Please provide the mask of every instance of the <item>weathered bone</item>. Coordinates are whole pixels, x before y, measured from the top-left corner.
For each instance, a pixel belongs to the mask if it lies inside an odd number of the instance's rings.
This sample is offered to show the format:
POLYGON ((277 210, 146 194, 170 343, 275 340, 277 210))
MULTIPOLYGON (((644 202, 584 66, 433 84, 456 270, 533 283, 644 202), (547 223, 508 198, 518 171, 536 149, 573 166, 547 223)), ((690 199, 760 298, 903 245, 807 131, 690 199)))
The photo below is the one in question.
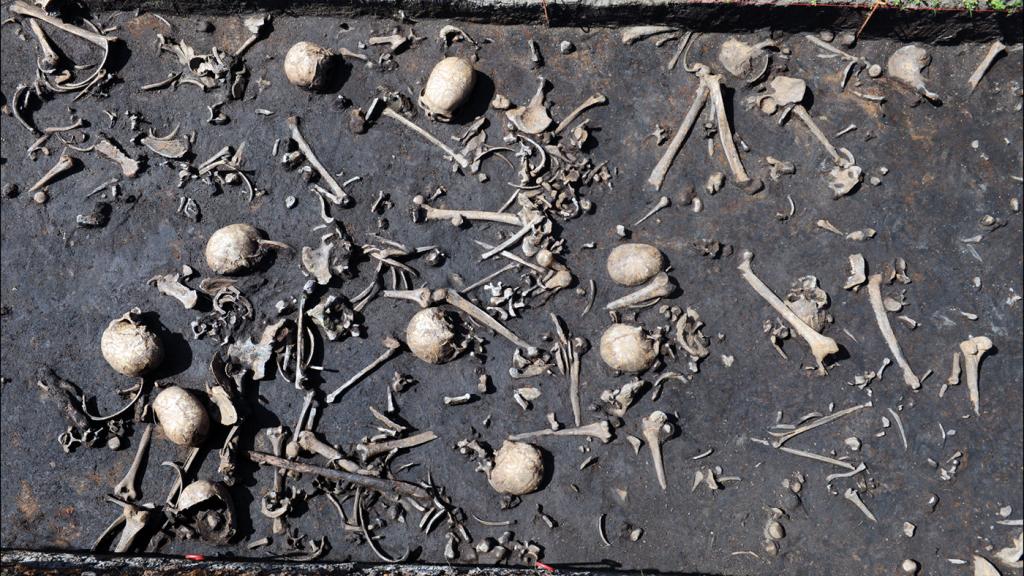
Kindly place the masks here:
POLYGON ((486 221, 517 226, 521 226, 524 224, 518 215, 506 213, 471 210, 458 210, 435 208, 429 205, 423 196, 418 195, 413 198, 413 202, 417 210, 422 210, 424 220, 448 220, 454 225, 459 226, 466 220, 486 221))
POLYGON ((153 424, 147 424, 140 438, 136 453, 130 466, 123 479, 115 486, 113 491, 115 495, 126 500, 133 502, 138 499, 139 495, 137 487, 141 479, 139 476, 142 464, 148 452, 153 429, 153 424))
POLYGON ((751 267, 752 253, 746 250, 741 257, 741 262, 738 268, 742 276, 761 297, 804 339, 811 349, 813 355, 817 361, 819 374, 823 375, 827 373, 824 362, 827 357, 838 352, 839 348, 835 340, 819 333, 812 328, 797 315, 762 282, 753 272, 751 267))
POLYGON ((868 293, 872 309, 880 330, 896 362, 900 367, 906 384, 916 391, 921 387, 920 381, 911 368, 903 355, 886 313, 880 290, 882 279, 882 274, 874 274, 868 278, 868 293))
POLYGON ((986 54, 968 80, 968 84, 972 92, 976 89, 982 78, 991 66, 996 58, 1005 51, 1006 45, 997 40, 990 45, 986 54))
POLYGON ((361 443, 356 446, 356 451, 364 461, 368 460, 380 454, 385 454, 395 450, 407 449, 427 443, 437 438, 437 435, 431 431, 426 431, 408 437, 388 441, 361 443))
POLYGON ((707 102, 710 92, 706 83, 701 82, 690 108, 685 116, 649 177, 647 181, 656 190, 660 190, 669 169, 684 144, 698 117, 707 102))
POLYGON ((117 37, 95 33, 74 25, 67 23, 60 19, 49 14, 43 10, 35 6, 30 5, 20 0, 16 0, 9 9, 10 13, 26 16, 37 19, 63 31, 83 39, 102 48, 106 48, 108 43, 118 41, 117 37))
POLYGON ((308 163, 313 167, 328 186, 335 197, 331 200, 336 204, 343 205, 347 204, 350 200, 348 195, 341 186, 319 160, 300 132, 299 127, 300 119, 296 116, 290 116, 287 120, 290 131, 290 137, 295 142, 308 163))
POLYGON ((844 498, 851 502, 870 520, 877 523, 877 519, 871 511, 869 510, 860 497, 858 492, 853 488, 848 488, 844 494, 844 498))
POLYGON ((674 433, 674 427, 668 420, 668 415, 661 411, 655 411, 642 419, 642 427, 643 435, 649 447, 654 465, 657 478, 662 490, 667 490, 667 481, 664 468, 661 446, 664 441, 674 433))
POLYGON ((590 108, 596 106, 605 104, 609 101, 606 96, 600 93, 596 93, 588 98, 576 108, 557 125, 554 132, 558 134, 568 127, 571 123, 585 111, 590 108))
POLYGON ((650 210, 634 223, 634 226, 638 226, 659 211, 671 205, 671 202, 667 196, 661 196, 658 201, 650 210))
POLYGON ((470 168, 471 162, 463 156, 455 151, 431 134, 389 107, 384 107, 382 114, 395 120, 418 134, 431 143, 440 148, 460 166, 464 170, 470 168))
POLYGON ((342 394, 347 390, 359 382, 368 375, 402 351, 404 347, 402 342, 392 337, 386 337, 383 342, 386 350, 368 365, 359 371, 348 380, 328 395, 325 400, 328 403, 332 403, 342 394))
POLYGON ((488 314, 453 290, 442 289, 446 302, 464 312, 478 322, 479 322, 510 341, 517 346, 529 350, 535 350, 535 347, 525 341, 488 314))
POLYGON ((545 429, 537 431, 517 434, 509 436, 509 440, 518 441, 547 436, 580 436, 597 438, 603 443, 607 443, 611 441, 614 436, 610 425, 608 421, 604 420, 573 428, 566 428, 558 430, 545 429))
POLYGON ((733 175, 736 184, 747 184, 751 180, 743 166, 736 147, 726 112, 721 87, 722 79, 721 75, 717 75, 706 72, 698 71, 697 75, 708 87, 710 96, 714 107, 717 120, 717 129, 722 147, 733 175))
POLYGON ((676 288, 674 281, 666 272, 660 272, 644 286, 632 293, 608 303, 605 308, 611 311, 640 305, 647 302, 670 295, 676 288))
POLYGON ((76 158, 66 154, 62 154, 52 168, 31 187, 26 192, 32 193, 44 187, 58 179, 67 172, 74 168, 78 162, 76 158))
POLYGON ((970 338, 960 343, 959 347, 963 355, 966 374, 966 382, 975 414, 980 416, 979 366, 982 358, 993 346, 991 339, 984 336, 970 338))

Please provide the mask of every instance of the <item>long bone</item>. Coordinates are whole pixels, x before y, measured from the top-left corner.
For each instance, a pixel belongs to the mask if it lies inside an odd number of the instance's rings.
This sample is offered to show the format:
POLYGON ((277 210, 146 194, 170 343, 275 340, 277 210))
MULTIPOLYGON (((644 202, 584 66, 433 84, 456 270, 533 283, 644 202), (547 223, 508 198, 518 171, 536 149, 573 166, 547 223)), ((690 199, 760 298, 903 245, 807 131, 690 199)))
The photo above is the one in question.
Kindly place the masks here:
POLYGON ((668 415, 661 411, 654 411, 649 416, 642 418, 642 429, 644 438, 648 444, 655 469, 657 479, 662 490, 667 490, 667 481, 664 466, 661 446, 674 432, 674 427, 668 420, 668 415))
POLYGON ((902 370, 904 382, 914 390, 921 388, 920 381, 911 368, 903 355, 898 342, 890 324, 885 310, 880 288, 882 281, 882 274, 874 274, 868 278, 868 295, 875 318, 881 332, 896 362, 902 370))
POLYGON ((344 205, 350 203, 350 198, 333 176, 318 159, 312 149, 304 138, 299 129, 300 119, 296 116, 291 116, 286 120, 290 130, 290 137, 296 144, 307 162, 313 167, 328 186, 334 195, 332 200, 335 204, 344 205))
POLYGON ((140 480, 140 470, 148 452, 149 447, 153 430, 153 424, 147 424, 141 436, 137 450, 132 462, 124 477, 114 488, 114 495, 131 502, 137 500, 139 496, 137 488, 140 480))
POLYGON ((609 311, 638 306, 669 295, 674 291, 676 287, 673 279, 666 272, 660 272, 644 286, 634 292, 610 302, 605 306, 609 311))
POLYGON ((703 108, 706 105, 710 92, 706 82, 700 82, 694 99, 686 115, 681 122, 672 138, 655 167, 648 178, 648 183, 656 190, 660 190, 668 171, 685 142, 703 108))
POLYGON ((386 441, 376 442, 361 443, 356 446, 356 451, 364 461, 368 460, 380 454, 385 454, 395 450, 406 449, 421 445, 434 440, 438 437, 433 431, 424 431, 408 437, 386 441))
POLYGON ((991 339, 984 336, 970 338, 960 343, 959 347, 964 359, 966 375, 966 382, 975 414, 980 415, 979 367, 982 358, 993 346, 991 339))
POLYGON ((509 440, 516 441, 520 441, 538 437, 553 436, 583 436, 596 438, 607 444, 614 437, 610 425, 608 421, 603 420, 574 428, 568 428, 557 430, 545 429, 537 431, 517 434, 509 436, 509 440))
POLYGON ((52 16, 43 10, 35 6, 30 5, 20 0, 16 0, 9 9, 11 13, 30 17, 39 20, 63 31, 83 39, 102 48, 106 48, 109 42, 118 41, 117 37, 95 33, 74 25, 66 23, 58 18, 52 16))
POLYGON ((390 108, 386 107, 382 110, 382 114, 395 120, 418 134, 429 142, 442 149, 446 155, 450 157, 464 170, 468 170, 472 162, 445 144, 440 140, 425 130, 395 111, 390 108))
POLYGON ((413 203, 417 210, 421 210, 424 220, 447 220, 457 226, 468 220, 485 221, 523 227, 524 223, 518 215, 499 212, 493 212, 473 210, 459 210, 435 208, 429 205, 423 196, 418 195, 413 198, 413 203))
POLYGON ((595 106, 606 104, 608 100, 606 96, 600 93, 596 93, 588 98, 578 106, 567 116, 559 123, 555 129, 555 134, 559 134, 564 130, 581 114, 588 109, 595 106))
POLYGON ((359 371, 348 380, 326 396, 325 402, 330 403, 335 402, 338 397, 346 391, 382 365, 398 354, 404 347, 400 341, 392 337, 386 337, 383 342, 386 350, 382 353, 368 365, 359 371))
POLYGON ((703 67, 698 69, 697 76, 707 85, 712 103, 715 109, 717 129, 720 138, 720 142, 735 180, 736 184, 748 184, 751 180, 743 166, 736 148, 726 112, 721 87, 722 75, 711 74, 709 69, 703 67))
POLYGON ((62 154, 58 160, 49 171, 40 178, 33 186, 28 189, 28 193, 34 192, 44 187, 58 179, 67 172, 75 167, 78 163, 76 158, 67 154, 62 154))
POLYGON ((751 268, 752 252, 746 250, 741 257, 741 262, 738 267, 742 276, 759 295, 801 336, 809 346, 818 364, 818 373, 822 375, 827 374, 823 361, 829 356, 838 352, 839 348, 835 340, 816 331, 807 324, 780 299, 755 275, 751 268))

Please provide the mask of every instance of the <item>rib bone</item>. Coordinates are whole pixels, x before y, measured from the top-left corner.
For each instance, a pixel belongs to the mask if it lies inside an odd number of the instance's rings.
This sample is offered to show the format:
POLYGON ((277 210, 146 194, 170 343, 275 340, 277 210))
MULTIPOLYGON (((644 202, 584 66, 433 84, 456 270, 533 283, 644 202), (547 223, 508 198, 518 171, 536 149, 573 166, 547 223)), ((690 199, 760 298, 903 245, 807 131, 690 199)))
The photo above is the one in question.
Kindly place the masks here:
POLYGON ((613 434, 610 425, 608 421, 603 420, 579 427, 556 430, 547 429, 531 432, 522 433, 509 436, 509 440, 516 441, 520 441, 538 437, 549 436, 583 436, 597 438, 603 443, 607 443, 612 440, 613 434))
POLYGON ((644 286, 632 293, 610 302, 606 306, 607 310, 617 310, 637 306, 650 301, 670 295, 676 288, 674 281, 666 272, 660 272, 644 286))
POLYGON ((993 346, 991 339, 984 336, 979 336, 970 338, 960 343, 959 347, 963 356, 966 374, 966 382, 973 407, 976 414, 980 414, 979 369, 980 362, 982 358, 993 346))
POLYGON ((905 383, 916 391, 921 385, 919 380, 910 367, 902 352, 888 319, 882 299, 880 288, 882 280, 881 274, 874 274, 868 278, 868 293, 872 309, 881 332, 896 362, 902 370, 905 383))
POLYGON ((807 342, 818 365, 818 373, 822 375, 827 374, 823 361, 829 356, 839 351, 838 345, 832 338, 822 335, 809 326, 780 299, 753 272, 750 264, 753 254, 748 251, 742 255, 741 262, 738 268, 742 276, 755 291, 772 307, 774 311, 787 321, 794 330, 807 342))

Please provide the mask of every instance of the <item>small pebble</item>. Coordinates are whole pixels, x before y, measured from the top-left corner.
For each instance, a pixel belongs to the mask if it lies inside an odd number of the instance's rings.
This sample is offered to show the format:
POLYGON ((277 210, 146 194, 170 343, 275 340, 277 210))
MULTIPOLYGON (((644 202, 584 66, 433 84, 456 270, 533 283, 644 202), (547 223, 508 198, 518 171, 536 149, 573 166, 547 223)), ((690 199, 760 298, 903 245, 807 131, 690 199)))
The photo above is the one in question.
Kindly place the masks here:
POLYGON ((563 40, 559 45, 560 52, 564 55, 570 54, 576 51, 576 47, 571 41, 563 40))
POLYGON ((877 78, 881 76, 882 72, 882 67, 877 64, 871 64, 867 70, 869 76, 873 78, 877 78))
POLYGON ((766 531, 771 539, 776 540, 780 540, 785 537, 785 530, 782 524, 777 521, 771 521, 768 526, 766 531))
POLYGON ((211 21, 205 20, 199 20, 196 24, 196 31, 203 33, 208 33, 214 31, 214 26, 211 21))
POLYGON ((835 37, 834 33, 828 30, 819 32, 819 37, 826 42, 832 42, 835 37))
POLYGON ((857 39, 855 34, 849 32, 839 35, 839 41, 840 45, 846 48, 852 48, 856 43, 857 39))
POLYGON ((916 532, 916 525, 910 522, 903 522, 903 532, 908 538, 912 538, 916 532))
POLYGON ((919 571, 920 565, 915 561, 911 559, 905 559, 901 564, 902 571, 906 574, 915 574, 919 571))
POLYGON ((123 439, 118 436, 111 436, 107 441, 107 447, 112 451, 116 451, 121 449, 124 445, 123 439))
POLYGON ((286 208, 290 209, 297 205, 297 200, 295 196, 290 195, 285 198, 285 204, 286 208))
POLYGON ((885 166, 883 166, 879 168, 879 173, 883 175, 883 176, 888 174, 889 173, 889 169, 885 166))
POLYGON ((869 181, 872 186, 880 186, 882 182, 882 180, 875 176, 871 176, 873 177, 870 177, 869 181))
POLYGON ((34 193, 33 198, 34 202, 40 205, 47 203, 50 198, 45 190, 41 190, 34 193))

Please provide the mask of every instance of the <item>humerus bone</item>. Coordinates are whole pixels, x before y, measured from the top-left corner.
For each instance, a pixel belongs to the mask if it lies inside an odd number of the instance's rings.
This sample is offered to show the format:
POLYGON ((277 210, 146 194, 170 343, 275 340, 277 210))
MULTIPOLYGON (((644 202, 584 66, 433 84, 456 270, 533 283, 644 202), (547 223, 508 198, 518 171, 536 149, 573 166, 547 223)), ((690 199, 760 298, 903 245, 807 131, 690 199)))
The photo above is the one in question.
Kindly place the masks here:
POLYGON ((742 255, 741 262, 738 268, 742 276, 761 297, 807 342, 817 362, 819 374, 827 374, 823 361, 829 356, 838 352, 839 348, 835 340, 819 333, 812 328, 795 313, 764 284, 753 272, 750 264, 753 254, 748 251, 742 255))

